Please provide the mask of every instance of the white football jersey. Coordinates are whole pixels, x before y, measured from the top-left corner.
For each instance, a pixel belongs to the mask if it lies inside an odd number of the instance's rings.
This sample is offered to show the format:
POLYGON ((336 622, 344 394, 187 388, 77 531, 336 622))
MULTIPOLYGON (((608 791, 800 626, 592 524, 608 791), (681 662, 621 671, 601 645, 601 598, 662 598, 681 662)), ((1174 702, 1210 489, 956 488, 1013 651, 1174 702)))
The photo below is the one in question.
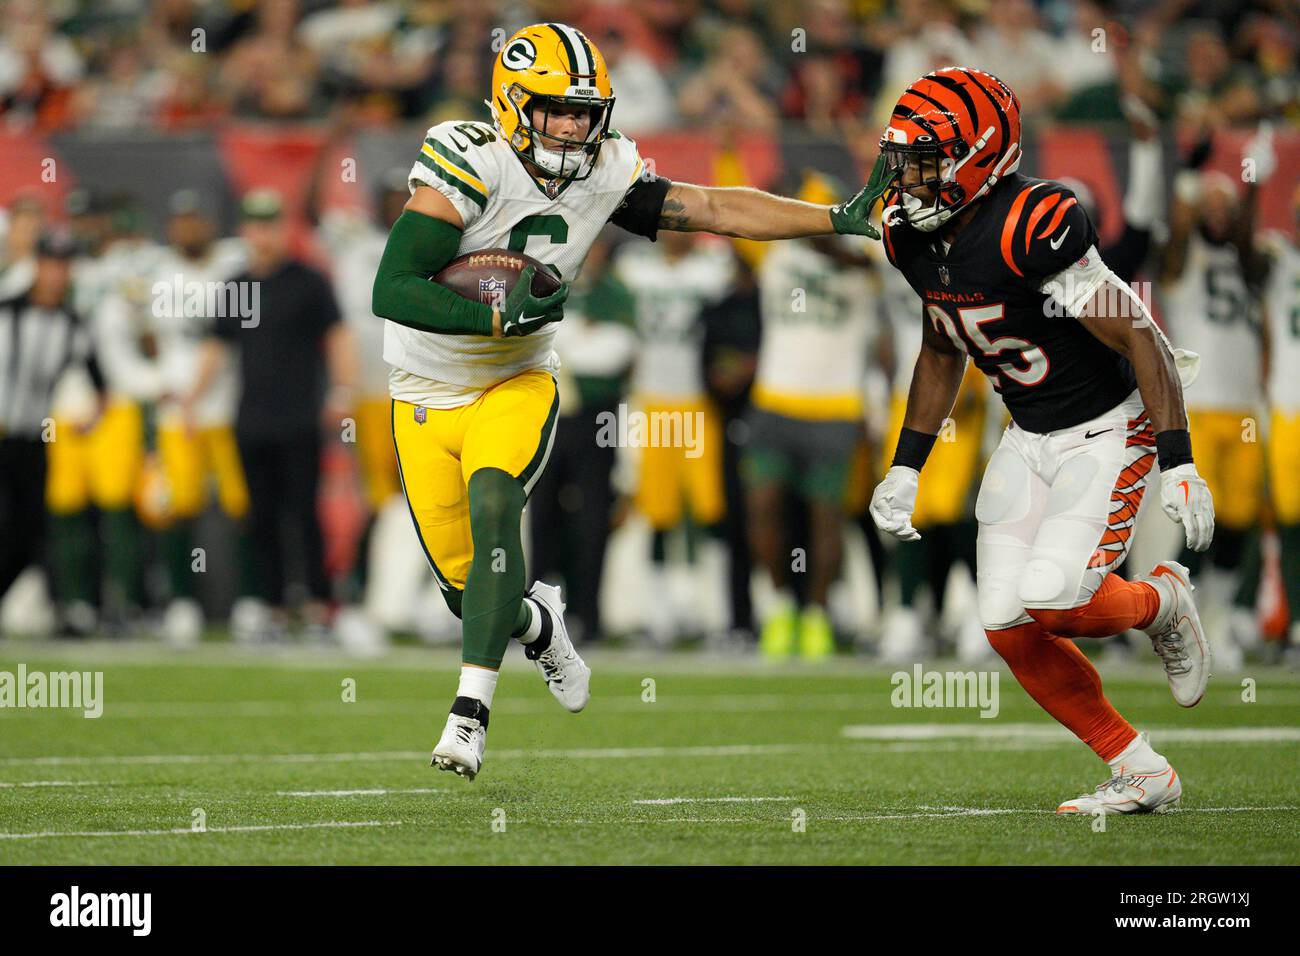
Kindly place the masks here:
MULTIPOLYGON (((220 300, 213 300, 214 309, 208 309, 209 296, 221 295, 221 285, 229 281, 247 267, 247 250, 242 240, 230 238, 214 241, 201 260, 191 260, 170 247, 165 251, 155 281, 156 304, 154 310, 159 362, 165 392, 174 396, 183 395, 193 384, 197 376, 203 342, 211 333, 215 312, 220 300)), ((233 421, 238 399, 238 362, 227 361, 204 394, 197 399, 194 410, 196 422, 204 426, 228 425, 233 421)), ((174 413, 173 403, 167 402, 163 415, 174 413)))
POLYGON ((704 242, 680 258, 670 259, 661 246, 647 242, 633 242, 623 248, 615 261, 615 274, 631 291, 635 300, 637 330, 640 344, 633 373, 633 389, 638 395, 660 400, 694 401, 703 397, 705 389, 702 364, 704 329, 699 319, 704 308, 722 298, 733 282, 734 262, 730 248, 724 243, 704 242))
POLYGON ((1188 408, 1211 410, 1253 410, 1261 396, 1260 340, 1258 322, 1243 276, 1237 251, 1231 244, 1214 245, 1194 233, 1189 241, 1186 263, 1180 278, 1162 288, 1164 314, 1172 345, 1199 353, 1201 360, 1199 376, 1185 394, 1188 408))
POLYGON ((1300 248, 1285 237, 1275 236, 1269 246, 1272 262, 1264 297, 1264 304, 1269 328, 1270 364, 1268 395, 1272 407, 1293 414, 1300 412, 1300 248))
POLYGON ((796 240, 776 243, 761 263, 758 276, 763 330, 755 383, 765 399, 825 399, 845 408, 847 401, 859 406, 866 365, 872 308, 876 299, 865 271, 841 266, 807 242, 796 240))
POLYGON ((158 332, 154 315, 155 282, 161 265, 168 253, 165 247, 150 240, 133 238, 114 241, 94 264, 85 287, 73 296, 83 296, 91 321, 101 367, 110 392, 137 400, 148 401, 157 398, 162 386, 160 367, 156 358, 146 355, 145 340, 158 332))
MULTIPOLYGON (((644 170, 634 142, 612 131, 602 146, 591 175, 561 187, 554 196, 526 170, 516 152, 486 123, 447 121, 429 129, 410 177, 410 189, 425 185, 439 190, 456 208, 465 222, 458 255, 495 247, 522 252, 556 268, 565 280, 576 277, 594 240, 644 170)), ((392 397, 431 407, 457 407, 468 403, 492 385, 530 369, 558 370, 558 361, 553 352, 555 329, 549 326, 526 336, 505 338, 430 333, 386 321, 383 356, 393 370, 389 380, 392 397)))

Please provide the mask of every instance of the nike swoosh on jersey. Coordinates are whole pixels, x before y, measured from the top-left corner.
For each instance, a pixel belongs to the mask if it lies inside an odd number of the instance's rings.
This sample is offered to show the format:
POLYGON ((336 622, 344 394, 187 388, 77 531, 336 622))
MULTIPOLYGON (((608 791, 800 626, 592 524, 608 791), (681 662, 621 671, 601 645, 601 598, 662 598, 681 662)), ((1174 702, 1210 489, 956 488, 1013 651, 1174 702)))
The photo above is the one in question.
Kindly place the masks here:
POLYGON ((1054 251, 1059 249, 1071 228, 1068 224, 1066 228, 1056 240, 1049 241, 1049 244, 1054 251))
POLYGON ((1113 429, 1105 429, 1094 432, 1088 431, 1085 435, 1085 439, 1091 439, 1100 435, 1115 430, 1113 429))

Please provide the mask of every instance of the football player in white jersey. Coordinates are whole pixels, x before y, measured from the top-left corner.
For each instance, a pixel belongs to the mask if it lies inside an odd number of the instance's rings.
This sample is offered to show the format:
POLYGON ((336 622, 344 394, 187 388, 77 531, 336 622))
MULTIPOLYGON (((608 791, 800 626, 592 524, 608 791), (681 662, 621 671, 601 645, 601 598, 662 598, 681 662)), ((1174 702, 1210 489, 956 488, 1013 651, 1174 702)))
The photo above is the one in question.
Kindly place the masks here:
POLYGON ((1288 642, 1292 655, 1300 645, 1300 484, 1295 477, 1300 474, 1300 186, 1292 198, 1293 234, 1272 233, 1265 237, 1254 258, 1267 270, 1264 288, 1264 317, 1268 364, 1267 397, 1271 412, 1268 442, 1268 472, 1270 493, 1280 545, 1282 572, 1290 620, 1288 642))
POLYGON ((610 126, 615 99, 602 55, 582 33, 561 23, 539 23, 522 28, 504 44, 495 62, 489 101, 493 123, 448 121, 429 129, 410 177, 412 196, 390 234, 374 285, 373 311, 386 319, 384 358, 391 365, 392 424, 400 476, 425 553, 450 605, 463 621, 463 664, 459 686, 433 764, 471 778, 479 771, 499 666, 511 637, 520 641, 562 706, 577 712, 587 703, 589 672, 566 635, 558 589, 537 582, 527 591, 520 536, 521 509, 547 457, 557 413, 553 323, 562 319, 567 284, 546 299, 531 296, 531 266, 496 307, 464 298, 428 279, 459 254, 503 246, 538 258, 567 281, 579 271, 588 250, 606 221, 653 239, 660 228, 769 240, 838 232, 877 235, 866 219, 869 208, 882 191, 883 168, 856 197, 833 208, 786 199, 752 189, 708 188, 658 178, 638 154, 635 144, 610 126))
POLYGON ((688 565, 677 568, 690 576, 689 565, 695 565, 695 538, 690 529, 715 527, 725 516, 720 415, 706 394, 703 354, 705 330, 701 314, 727 294, 735 277, 734 252, 723 242, 701 243, 690 233, 669 233, 660 243, 626 243, 615 258, 614 273, 633 294, 639 343, 632 375, 633 401, 649 422, 674 423, 639 448, 634 504, 652 527, 651 573, 647 585, 650 592, 662 595, 647 625, 653 643, 663 648, 693 629, 692 612, 696 602, 689 588, 671 587, 667 557, 669 535, 681 527, 687 534, 688 565), (683 526, 687 513, 692 524, 683 526))
POLYGON ((1262 399, 1261 331, 1243 263, 1244 244, 1252 229, 1250 207, 1242 202, 1235 183, 1223 173, 1184 169, 1176 176, 1168 242, 1162 252, 1159 273, 1161 298, 1171 338, 1181 347, 1201 355, 1200 373, 1187 395, 1188 426, 1197 447, 1204 450, 1204 476, 1216 503, 1217 534, 1207 555, 1197 556, 1186 548, 1179 560, 1191 568, 1198 586, 1204 590, 1205 628, 1222 672, 1236 672, 1242 663, 1242 645, 1254 643, 1254 596, 1259 576, 1248 574, 1250 550, 1259 546, 1254 534, 1263 506, 1264 462, 1259 422, 1262 399))
POLYGON ((137 495, 145 459, 145 405, 159 397, 162 381, 155 353, 151 288, 165 249, 147 236, 141 208, 132 197, 122 196, 113 199, 112 229, 101 256, 77 268, 74 295, 80 312, 89 316, 110 398, 103 414, 87 432, 55 413, 58 441, 50 443, 46 504, 60 530, 54 537, 56 548, 66 539, 68 550, 83 547, 91 504, 98 509, 109 623, 128 627, 135 624, 142 604, 142 537, 136 513, 137 495))
MULTIPOLYGON (((750 543, 755 557, 767 573, 775 595, 765 615, 758 642, 761 653, 777 660, 796 652, 807 659, 822 659, 835 653, 834 635, 827 609, 829 591, 840 571, 849 476, 863 433, 863 383, 870 338, 874 330, 870 308, 874 295, 862 254, 833 238, 775 243, 758 268, 762 336, 751 398, 750 437, 741 468, 746 485, 750 543), (802 544, 808 552, 808 580, 802 608, 797 605, 790 574, 790 548, 802 544), (808 540, 792 540, 785 503, 792 494, 808 504, 808 540)), ((805 174, 798 196, 808 201, 834 203, 839 185, 818 173, 805 174)))
MULTIPOLYGON (((170 197, 169 245, 154 280, 154 311, 163 397, 159 404, 157 447, 165 497, 158 518, 162 557, 167 570, 171 599, 161 621, 162 636, 176 647, 197 644, 202 634, 203 612, 195 596, 192 552, 195 523, 207 504, 209 483, 215 484, 217 501, 227 517, 241 523, 249 509, 248 493, 233 430, 239 384, 233 365, 222 370, 202 396, 190 406, 181 401, 198 375, 204 339, 212 332, 213 317, 184 308, 181 296, 208 295, 215 284, 227 282, 245 268, 247 254, 241 239, 217 239, 213 214, 198 191, 184 189, 170 197)), ((243 597, 252 591, 244 573, 232 621, 239 621, 243 597)), ((240 549, 248 546, 241 533, 240 549)))

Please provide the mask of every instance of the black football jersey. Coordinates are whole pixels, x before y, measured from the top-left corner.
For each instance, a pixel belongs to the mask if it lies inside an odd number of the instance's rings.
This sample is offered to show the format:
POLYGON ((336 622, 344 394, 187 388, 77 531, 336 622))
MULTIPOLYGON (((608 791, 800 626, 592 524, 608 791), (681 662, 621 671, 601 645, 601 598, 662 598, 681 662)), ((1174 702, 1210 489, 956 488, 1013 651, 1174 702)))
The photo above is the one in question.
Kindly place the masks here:
POLYGON ((883 239, 889 258, 922 299, 926 320, 966 352, 999 392, 1017 426, 1042 434, 1082 423, 1116 406, 1137 387, 1133 369, 1125 358, 1102 343, 1040 289, 1044 280, 1083 258, 1097 243, 1096 231, 1071 191, 1057 183, 1011 174, 979 202, 977 211, 946 252, 936 233, 923 233, 905 224, 885 227, 883 239))

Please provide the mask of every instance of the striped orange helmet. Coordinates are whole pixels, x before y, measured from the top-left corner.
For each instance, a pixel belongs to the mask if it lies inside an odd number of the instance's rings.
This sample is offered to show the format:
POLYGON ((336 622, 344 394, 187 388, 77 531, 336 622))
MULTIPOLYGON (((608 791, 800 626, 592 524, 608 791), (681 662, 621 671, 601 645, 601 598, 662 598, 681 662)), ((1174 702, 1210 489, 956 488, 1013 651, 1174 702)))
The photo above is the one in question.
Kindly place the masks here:
POLYGON ((910 85, 897 102, 880 144, 894 179, 896 200, 885 212, 927 233, 939 227, 960 209, 982 197, 1003 177, 1019 168, 1021 127, 1019 101, 1009 86, 987 72, 959 67, 948 67, 926 74, 910 85))

